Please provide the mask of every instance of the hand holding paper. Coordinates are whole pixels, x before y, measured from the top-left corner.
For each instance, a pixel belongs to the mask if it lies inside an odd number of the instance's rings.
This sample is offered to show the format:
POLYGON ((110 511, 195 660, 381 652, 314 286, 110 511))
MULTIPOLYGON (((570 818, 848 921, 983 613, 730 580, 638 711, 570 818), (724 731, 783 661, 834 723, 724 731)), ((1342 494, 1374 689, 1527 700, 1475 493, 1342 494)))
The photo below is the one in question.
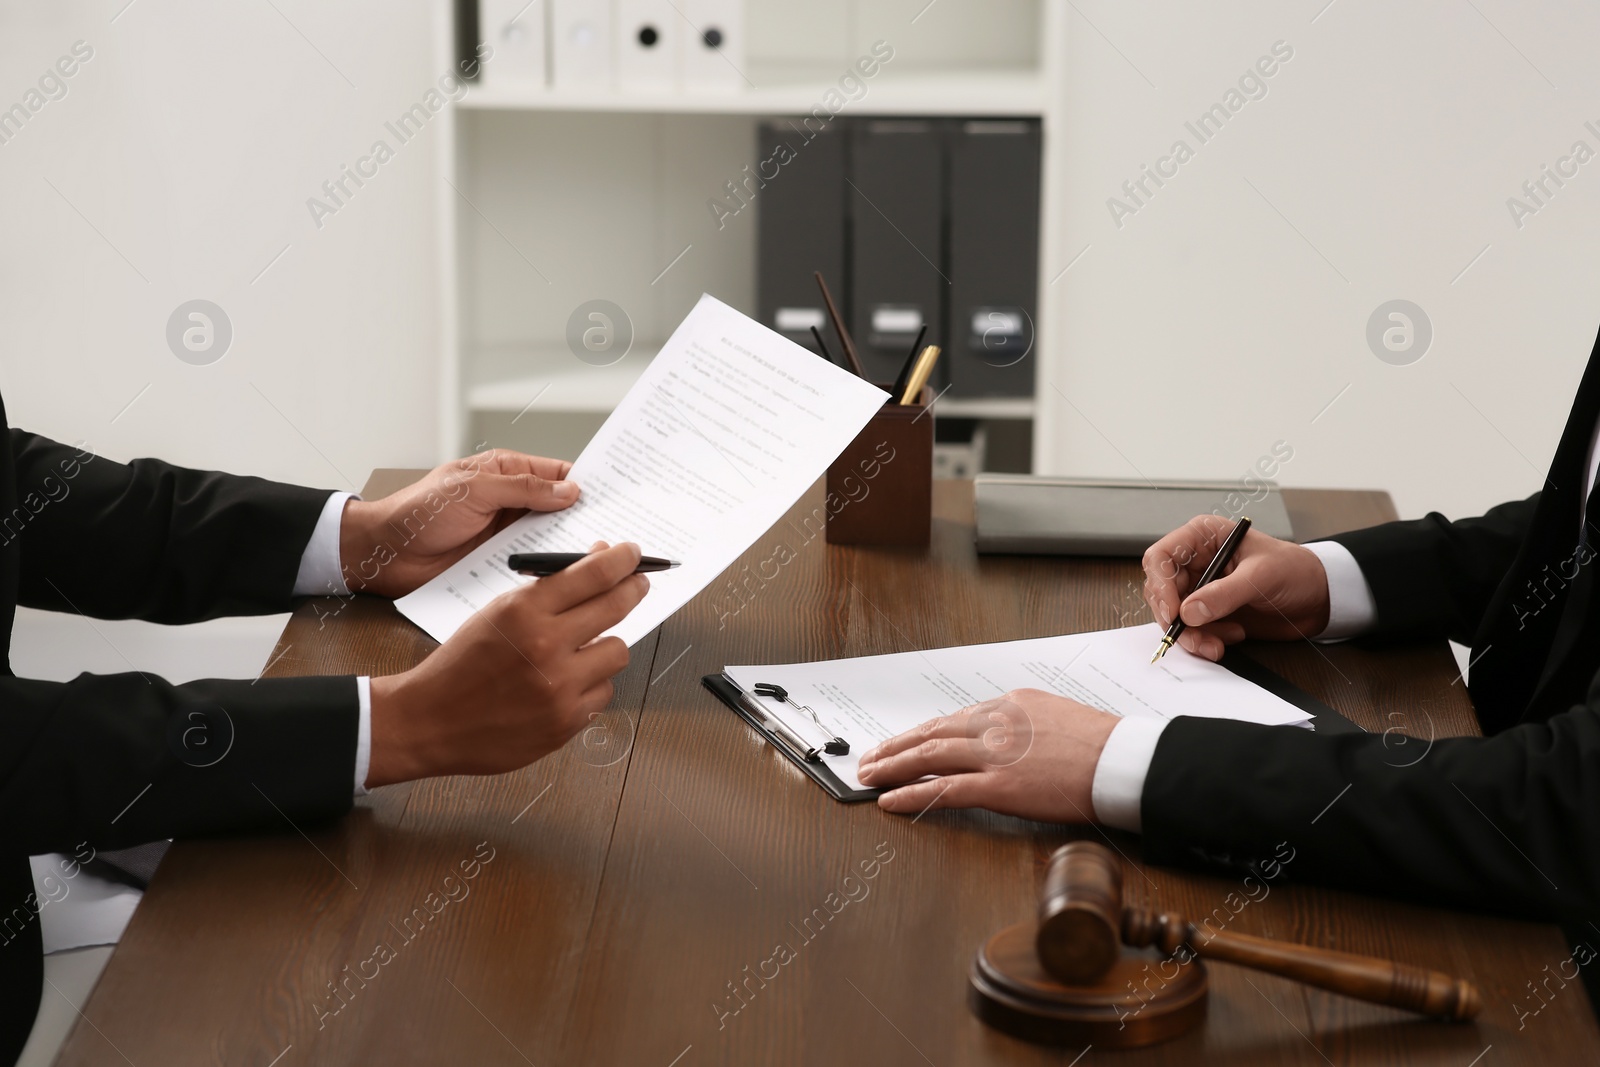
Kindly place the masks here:
MULTIPOLYGON (((611 678, 628 663, 628 648, 714 579, 779 518, 867 423, 886 395, 707 296, 699 302, 565 476, 581 486, 579 502, 564 511, 522 517, 397 604, 444 646, 405 674, 371 679, 372 737, 368 785, 446 773, 494 773, 522 766, 555 749, 611 701, 611 678), (541 578, 526 577, 509 566, 513 553, 585 553, 598 542, 600 549, 541 578), (641 546, 683 564, 647 579, 638 573, 641 546)), ((531 568, 552 570, 548 555, 531 568)))
POLYGON ((644 604, 608 632, 633 645, 704 588, 771 527, 854 438, 886 400, 885 392, 830 364, 711 297, 704 295, 573 465, 567 477, 581 486, 581 499, 565 512, 525 516, 398 604, 400 611, 442 642, 495 597, 532 581, 507 567, 511 553, 584 551, 593 541, 635 541, 651 554, 682 561, 682 567, 658 575, 644 604))

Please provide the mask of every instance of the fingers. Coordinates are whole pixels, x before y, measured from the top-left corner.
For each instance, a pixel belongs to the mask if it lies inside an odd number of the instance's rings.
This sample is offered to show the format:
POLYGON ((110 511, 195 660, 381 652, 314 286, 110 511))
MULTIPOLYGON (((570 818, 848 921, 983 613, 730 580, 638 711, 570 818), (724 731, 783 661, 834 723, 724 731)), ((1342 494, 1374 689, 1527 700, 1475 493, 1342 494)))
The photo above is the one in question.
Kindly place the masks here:
POLYGON ((1197 516, 1159 540, 1145 552, 1142 563, 1146 577, 1144 597, 1157 621, 1164 626, 1169 625, 1178 612, 1180 600, 1192 586, 1194 578, 1212 558, 1226 537, 1232 525, 1219 516, 1207 514, 1197 516))
POLYGON ((998 699, 984 702, 962 711, 931 719, 914 728, 881 743, 863 754, 859 762, 860 766, 903 752, 934 738, 961 737, 970 736, 968 718, 970 713, 984 711, 1002 702, 998 699))
POLYGON ((558 616, 556 623, 575 646, 583 646, 600 634, 621 622, 643 598, 649 590, 649 579, 643 575, 629 575, 615 586, 569 609, 558 616))
POLYGON ((526 454, 509 450, 500 450, 498 454, 501 473, 511 474, 530 474, 542 479, 554 482, 566 480, 572 468, 572 463, 568 461, 526 454))
POLYGON ((1243 624, 1230 620, 1225 620, 1207 629, 1209 633, 1219 638, 1224 645, 1231 645, 1244 640, 1247 631, 1243 624))
POLYGON ((490 449, 457 462, 457 467, 484 472, 511 475, 527 473, 552 481, 565 480, 570 472, 572 465, 569 461, 531 455, 507 449, 490 449))
POLYGON ((881 809, 893 813, 916 815, 932 810, 979 807, 984 806, 984 778, 977 774, 958 774, 949 777, 920 782, 894 789, 879 796, 878 803, 881 809))
POLYGON ((578 651, 573 660, 573 675, 586 692, 593 687, 605 683, 626 668, 630 659, 628 647, 623 639, 613 636, 593 643, 578 651))
POLYGON ((478 475, 473 488, 482 503, 499 510, 529 510, 543 512, 560 510, 569 506, 579 498, 579 488, 575 482, 558 478, 553 479, 528 471, 512 474, 498 474, 485 472, 478 475))
POLYGON ((1195 517, 1155 542, 1145 553, 1142 563, 1147 576, 1171 582, 1187 569, 1202 569, 1226 538, 1233 524, 1215 514, 1203 514, 1195 517))
POLYGON ((528 596, 544 610, 552 614, 559 614, 600 594, 615 587, 631 574, 638 565, 641 555, 639 545, 624 543, 594 553, 554 575, 539 580, 525 589, 528 596))
POLYGON ((945 775, 982 769, 991 763, 984 756, 984 750, 967 737, 941 737, 926 741, 908 750, 877 759, 863 767, 858 765, 858 776, 864 785, 879 786, 915 781, 928 775, 945 775))
POLYGON ((1214 634, 1199 628, 1187 628, 1178 638, 1178 645, 1194 655, 1214 661, 1219 660, 1225 650, 1224 642, 1214 634))
POLYGON ((1231 572, 1216 578, 1184 599, 1180 610, 1182 619, 1187 626, 1202 626, 1227 617, 1245 606, 1265 599, 1258 586, 1255 573, 1259 568, 1252 559, 1240 562, 1231 572))
POLYGON ((613 699, 615 691, 612 681, 608 677, 597 682, 585 690, 574 706, 573 713, 579 727, 588 722, 593 722, 593 717, 603 712, 613 699))
POLYGON ((614 695, 614 686, 606 679, 596 683, 588 688, 564 710, 559 720, 561 733, 556 746, 564 745, 595 721, 610 703, 614 695))
POLYGON ((965 711, 931 721, 886 742, 865 754, 858 764, 857 774, 863 784, 879 786, 916 780, 928 775, 941 775, 981 769, 994 763, 994 751, 981 740, 985 732, 1003 722, 993 709, 1008 703, 1004 698, 985 702, 965 711))
POLYGON ((1187 627, 1178 639, 1178 645, 1193 654, 1215 661, 1221 658, 1227 646, 1243 640, 1247 634, 1243 624, 1230 620, 1225 620, 1205 627, 1187 627))

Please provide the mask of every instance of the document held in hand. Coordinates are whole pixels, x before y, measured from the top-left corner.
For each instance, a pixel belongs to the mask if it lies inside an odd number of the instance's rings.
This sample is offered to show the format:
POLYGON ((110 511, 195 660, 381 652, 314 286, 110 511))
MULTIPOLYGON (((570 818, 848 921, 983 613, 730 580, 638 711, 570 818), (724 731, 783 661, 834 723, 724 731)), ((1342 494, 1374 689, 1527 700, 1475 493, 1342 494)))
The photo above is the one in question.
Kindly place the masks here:
POLYGON ((682 561, 682 567, 651 576, 652 588, 641 604, 610 633, 633 645, 714 580, 779 519, 857 435, 888 397, 883 391, 704 294, 576 460, 569 477, 580 486, 580 500, 565 511, 525 516, 396 604, 400 611, 441 643, 495 596, 536 580, 508 570, 507 557, 516 552, 586 551, 595 541, 637 542, 646 553, 682 561))
MULTIPOLYGON (((1120 629, 800 664, 725 667, 723 674, 770 719, 775 717, 800 738, 819 748, 826 733, 837 733, 851 745, 849 754, 818 757, 849 789, 863 788, 855 772, 860 756, 875 745, 927 721, 1022 688, 1042 689, 1121 716, 1165 719, 1182 715, 1229 718, 1270 725, 1310 726, 1311 714, 1217 664, 1176 647, 1158 663, 1150 663, 1150 650, 1163 634, 1154 623, 1120 629), (759 683, 783 687, 791 703, 755 693, 759 683), (802 705, 815 712, 820 724, 794 706, 802 705)), ((1006 752, 995 752, 996 759, 1019 759, 1032 738, 1011 736, 1006 752)))

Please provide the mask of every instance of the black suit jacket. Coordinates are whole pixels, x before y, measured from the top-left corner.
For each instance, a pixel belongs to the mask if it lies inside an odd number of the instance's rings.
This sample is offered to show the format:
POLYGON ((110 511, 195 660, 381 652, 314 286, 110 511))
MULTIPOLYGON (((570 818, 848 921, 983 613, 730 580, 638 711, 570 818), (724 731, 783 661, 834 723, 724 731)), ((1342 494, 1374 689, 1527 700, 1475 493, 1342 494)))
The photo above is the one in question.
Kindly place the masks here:
MULTIPOLYGON (((24 680, 0 662, 0 1063, 13 1063, 31 1029, 43 985, 39 909, 26 857, 55 850, 79 855, 161 839, 261 828, 282 830, 339 815, 351 807, 358 710, 352 677, 200 682, 176 686, 146 674, 82 675, 67 683, 24 680)), ((0 404, 0 634, 7 649, 16 604, 108 618, 140 618, 169 624, 288 610, 297 569, 328 493, 143 460, 124 465, 8 427, 0 404)))
MULTIPOLYGON (((1600 599, 1594 592, 1595 550, 1578 541, 1588 452, 1600 411, 1600 346, 1597 341, 1542 491, 1525 500, 1496 507, 1482 517, 1452 522, 1437 514, 1338 536, 1360 564, 1376 601, 1377 623, 1368 640, 1383 643, 1449 637, 1471 646, 1470 691, 1485 737, 1437 740, 1429 746, 1426 707, 1396 707, 1393 723, 1422 739, 1401 744, 1393 734, 1318 736, 1307 731, 1192 718, 1176 718, 1160 738, 1142 794, 1144 854, 1151 861, 1243 870, 1270 861, 1283 842, 1293 850, 1288 876, 1364 891, 1562 922, 1572 930, 1600 920, 1600 599)), ((1591 496, 1583 529, 1600 546, 1600 504, 1591 496)))

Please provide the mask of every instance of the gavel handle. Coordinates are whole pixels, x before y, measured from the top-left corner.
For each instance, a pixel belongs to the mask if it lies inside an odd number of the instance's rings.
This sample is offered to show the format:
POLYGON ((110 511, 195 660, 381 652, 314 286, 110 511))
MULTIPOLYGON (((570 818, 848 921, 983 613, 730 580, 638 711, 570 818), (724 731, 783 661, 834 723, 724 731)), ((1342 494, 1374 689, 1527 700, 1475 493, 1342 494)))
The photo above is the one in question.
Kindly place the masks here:
POLYGON ((1176 915, 1131 908, 1123 912, 1123 943, 1133 947, 1155 946, 1170 956, 1184 946, 1200 957, 1219 960, 1286 977, 1351 997, 1455 1021, 1474 1019, 1481 1007, 1480 995, 1472 983, 1437 972, 1388 960, 1228 932, 1209 932, 1176 915))

